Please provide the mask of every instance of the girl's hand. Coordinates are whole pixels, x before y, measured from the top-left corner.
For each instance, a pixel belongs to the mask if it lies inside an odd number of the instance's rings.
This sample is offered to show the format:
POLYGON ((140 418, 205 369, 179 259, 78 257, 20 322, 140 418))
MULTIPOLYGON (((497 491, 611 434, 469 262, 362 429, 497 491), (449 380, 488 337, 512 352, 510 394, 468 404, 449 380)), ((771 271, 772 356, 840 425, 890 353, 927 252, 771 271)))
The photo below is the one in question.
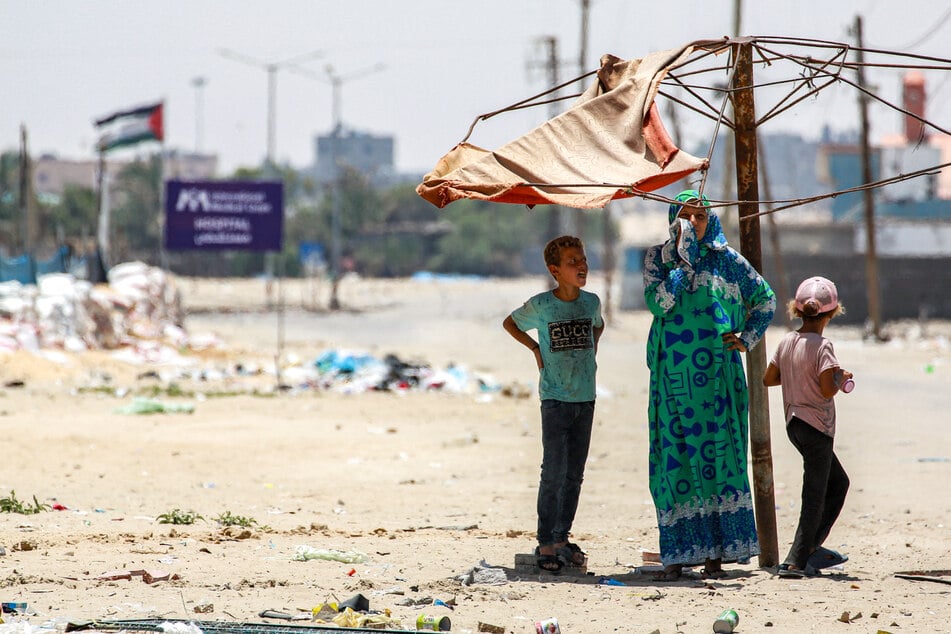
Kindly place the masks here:
POLYGON ((728 350, 736 350, 740 352, 746 352, 747 348, 744 342, 734 333, 725 333, 721 338, 728 350))
POLYGON ((853 378, 853 373, 840 368, 837 368, 834 374, 834 378, 836 383, 836 387, 841 389, 841 385, 847 380, 853 378))

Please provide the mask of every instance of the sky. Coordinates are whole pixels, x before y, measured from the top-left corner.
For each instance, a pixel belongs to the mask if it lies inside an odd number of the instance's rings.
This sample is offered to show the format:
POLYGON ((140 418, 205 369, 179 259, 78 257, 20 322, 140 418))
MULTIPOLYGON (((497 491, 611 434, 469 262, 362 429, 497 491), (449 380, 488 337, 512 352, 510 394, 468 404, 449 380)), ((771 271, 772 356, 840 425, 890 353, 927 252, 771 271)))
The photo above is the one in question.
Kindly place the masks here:
MULTIPOLYGON (((274 77, 274 158, 301 169, 314 163, 314 136, 332 130, 334 92, 329 77, 338 77, 339 118, 345 127, 368 133, 394 136, 397 171, 423 173, 465 136, 475 118, 541 92, 547 87, 544 38, 556 38, 561 80, 581 76, 581 0, 170 0, 154 3, 107 0, 50 0, 43 2, 0 0, 0 152, 19 148, 21 125, 26 127, 31 155, 52 154, 64 159, 93 159, 96 137, 94 120, 119 110, 162 100, 166 103, 166 146, 170 149, 218 154, 221 173, 260 164, 268 150, 268 77, 274 77)), ((852 42, 855 16, 862 15, 865 46, 951 58, 951 12, 944 3, 927 0, 744 0, 739 33, 852 42)), ((717 38, 734 33, 734 0, 669 0, 651 3, 632 0, 590 0, 586 72, 595 69, 602 53, 634 58, 703 38, 717 38)), ((770 130, 787 130, 817 139, 825 124, 838 131, 859 128, 855 96, 841 93, 772 122, 770 130)), ((469 142, 493 149, 541 123, 549 113, 544 107, 503 115, 477 125, 469 142)), ((951 72, 927 71, 928 118, 951 128, 951 72)), ((900 102, 900 75, 891 69, 870 71, 868 81, 885 98, 900 102)), ((900 131, 900 117, 891 111, 872 114, 872 138, 900 131)), ((684 137, 700 142, 710 131, 691 125, 684 137)), ((152 150, 153 144, 115 152, 116 159, 152 150)))

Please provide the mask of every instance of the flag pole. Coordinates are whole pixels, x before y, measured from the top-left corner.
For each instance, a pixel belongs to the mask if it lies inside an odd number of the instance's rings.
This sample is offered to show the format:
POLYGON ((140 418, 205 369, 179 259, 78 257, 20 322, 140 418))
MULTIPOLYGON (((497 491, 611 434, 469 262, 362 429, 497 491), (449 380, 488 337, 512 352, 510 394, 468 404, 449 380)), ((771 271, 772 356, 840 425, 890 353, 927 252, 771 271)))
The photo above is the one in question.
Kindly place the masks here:
POLYGON ((166 228, 165 215, 165 206, 166 202, 165 183, 166 149, 164 129, 160 147, 160 163, 158 173, 158 203, 159 243, 159 260, 160 268, 168 274, 169 268, 168 256, 165 244, 165 232, 166 228))
POLYGON ((98 258, 102 263, 104 269, 108 269, 110 257, 110 237, 109 208, 107 166, 104 149, 99 147, 99 167, 97 176, 98 186, 98 208, 99 214, 97 232, 97 246, 98 258))

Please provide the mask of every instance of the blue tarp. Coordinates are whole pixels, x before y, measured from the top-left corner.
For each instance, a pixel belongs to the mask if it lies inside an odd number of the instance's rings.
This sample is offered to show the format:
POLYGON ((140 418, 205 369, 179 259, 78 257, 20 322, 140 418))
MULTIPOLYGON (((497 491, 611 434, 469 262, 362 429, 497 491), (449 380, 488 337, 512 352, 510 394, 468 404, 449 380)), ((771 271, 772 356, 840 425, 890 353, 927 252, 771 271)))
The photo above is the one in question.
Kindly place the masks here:
POLYGON ((69 249, 62 245, 53 256, 46 260, 37 260, 26 254, 11 258, 0 257, 0 282, 16 280, 25 285, 36 284, 37 277, 43 275, 51 273, 68 273, 69 259, 69 249))

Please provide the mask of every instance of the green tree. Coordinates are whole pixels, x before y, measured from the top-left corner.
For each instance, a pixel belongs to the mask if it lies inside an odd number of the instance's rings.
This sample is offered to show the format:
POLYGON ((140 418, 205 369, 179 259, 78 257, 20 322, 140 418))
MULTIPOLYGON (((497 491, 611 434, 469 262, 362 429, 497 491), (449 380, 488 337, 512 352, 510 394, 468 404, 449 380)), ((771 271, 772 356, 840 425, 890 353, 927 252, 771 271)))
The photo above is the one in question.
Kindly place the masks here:
POLYGON ((14 151, 8 151, 0 154, 0 245, 9 250, 14 250, 18 248, 17 241, 19 210, 19 153, 14 151))
POLYGON ((498 204, 471 200, 460 200, 447 207, 443 212, 452 225, 452 231, 439 240, 437 254, 430 259, 429 266, 435 271, 500 276, 518 275, 524 273, 523 256, 540 253, 546 219, 543 215, 518 206, 498 204))
POLYGON ((372 276, 407 276, 425 267, 428 261, 436 252, 439 238, 452 229, 451 225, 442 217, 441 212, 416 194, 414 185, 402 184, 381 192, 379 200, 379 213, 374 219, 374 223, 365 227, 360 239, 359 258, 361 271, 372 276))
POLYGON ((68 239, 85 235, 90 236, 95 236, 98 220, 97 199, 96 192, 91 188, 74 185, 66 185, 59 201, 48 207, 45 214, 48 222, 43 225, 54 227, 56 231, 68 239))
POLYGON ((163 213, 161 208, 160 181, 162 163, 160 154, 153 154, 144 161, 138 160, 128 164, 121 169, 113 186, 115 202, 111 205, 112 252, 111 256, 114 263, 132 259, 145 259, 154 264, 159 263, 159 254, 162 241, 163 213))

